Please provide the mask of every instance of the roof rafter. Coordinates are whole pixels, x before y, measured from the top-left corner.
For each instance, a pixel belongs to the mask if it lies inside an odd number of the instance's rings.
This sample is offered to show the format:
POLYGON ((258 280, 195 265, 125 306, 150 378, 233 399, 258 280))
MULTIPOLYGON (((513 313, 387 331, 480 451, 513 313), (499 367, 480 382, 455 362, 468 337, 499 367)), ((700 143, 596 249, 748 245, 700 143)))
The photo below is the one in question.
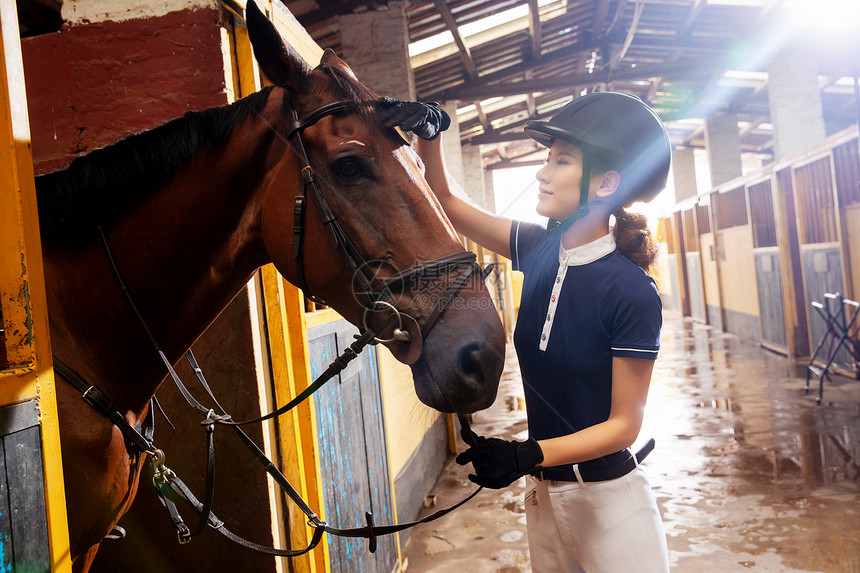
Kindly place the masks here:
POLYGON ((464 65, 468 75, 473 79, 478 79, 478 72, 470 50, 465 44, 459 32, 459 30, 453 15, 448 6, 446 0, 434 0, 435 5, 452 36, 464 65))
POLYGON ((675 34, 675 38, 682 38, 689 37, 692 27, 707 4, 707 0, 696 0, 696 1, 691 8, 690 12, 686 19, 677 30, 675 34))
POLYGON ((494 84, 476 83, 456 87, 438 94, 441 100, 459 100, 464 101, 543 92, 560 89, 573 90, 611 81, 630 80, 647 80, 653 77, 668 77, 698 73, 705 75, 712 73, 715 68, 721 69, 721 59, 707 58, 699 58, 662 64, 610 71, 604 70, 591 73, 577 74, 524 81, 494 84))
POLYGON ((528 0, 529 14, 529 33, 531 41, 530 46, 531 50, 530 55, 533 60, 538 60, 541 56, 542 30, 538 2, 537 0, 528 0))
MULTIPOLYGON (((576 42, 544 54, 538 60, 524 59, 519 63, 489 74, 484 74, 478 79, 466 80, 462 84, 448 89, 419 94, 421 98, 430 99, 466 99, 457 97, 461 92, 467 92, 474 87, 480 87, 497 82, 516 81, 525 73, 541 67, 548 66, 577 59, 579 54, 603 48, 606 43, 620 43, 624 38, 617 38, 617 34, 610 37, 598 39, 593 38, 576 42)), ((655 47, 672 47, 681 52, 697 47, 693 45, 679 44, 671 40, 658 40, 653 43, 655 47)), ((613 81, 617 73, 624 73, 615 71, 612 75, 613 81)))
POLYGON ((599 0, 594 13, 594 16, 591 23, 592 33, 593 36, 598 38, 602 37, 603 24, 608 13, 609 5, 610 0, 599 0))

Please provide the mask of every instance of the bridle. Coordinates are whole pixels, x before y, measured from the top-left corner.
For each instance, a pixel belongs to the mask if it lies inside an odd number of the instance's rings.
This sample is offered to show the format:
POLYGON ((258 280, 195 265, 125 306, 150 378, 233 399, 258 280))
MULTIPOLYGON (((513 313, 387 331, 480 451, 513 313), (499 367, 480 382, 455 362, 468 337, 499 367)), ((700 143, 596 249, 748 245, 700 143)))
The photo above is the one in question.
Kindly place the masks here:
MULTIPOLYGON (((375 525, 372 513, 365 512, 366 527, 342 529, 330 526, 319 518, 285 477, 240 427, 276 417, 292 409, 341 372, 369 344, 395 341, 410 342, 410 333, 403 330, 403 318, 408 316, 388 301, 393 283, 419 280, 430 273, 434 277, 466 266, 449 285, 446 294, 424 321, 418 334, 426 336, 472 275, 476 272, 485 280, 493 265, 482 271, 473 252, 459 253, 421 264, 383 280, 370 273, 367 262, 345 232, 324 197, 309 162, 302 138, 302 132, 326 116, 355 110, 357 104, 349 101, 336 101, 322 105, 300 120, 285 89, 284 104, 290 119, 288 139, 295 142, 297 154, 302 164, 299 188, 295 203, 293 257, 296 262, 299 287, 314 301, 306 285, 303 259, 304 217, 309 186, 324 224, 368 298, 359 335, 326 369, 311 385, 285 405, 266 415, 252 420, 236 422, 218 403, 190 349, 185 356, 216 408, 209 408, 197 401, 180 379, 154 335, 147 326, 122 278, 103 230, 98 227, 98 238, 108 263, 121 290, 180 392, 191 407, 205 417, 203 423, 207 437, 207 475, 204 500, 200 502, 177 475, 165 465, 165 453, 153 445, 154 399, 150 407, 145 428, 132 426, 103 393, 55 356, 54 365, 58 373, 82 393, 82 398, 119 428, 131 444, 138 462, 142 453, 150 454, 153 470, 153 484, 177 531, 180 543, 187 543, 209 525, 231 540, 247 548, 275 556, 292 557, 304 554, 317 546, 326 532, 335 536, 368 538, 370 552, 375 552, 378 536, 391 534, 438 519, 469 501, 482 490, 482 486, 459 502, 416 521, 391 525, 375 525), (314 535, 306 548, 296 550, 265 547, 244 539, 228 530, 212 511, 214 491, 214 429, 217 424, 230 426, 287 496, 304 512, 314 535), (390 311, 398 322, 390 338, 381 340, 367 322, 368 313, 390 311), (189 504, 200 517, 194 532, 186 525, 176 505, 176 497, 189 504)), ((475 438, 465 417, 459 416, 464 438, 473 445, 475 438)))
POLYGON ((320 106, 301 119, 292 103, 289 91, 284 90, 283 107, 288 115, 288 128, 287 139, 294 144, 294 150, 301 163, 301 176, 295 201, 292 257, 296 264, 297 286, 304 292, 306 297, 315 302, 325 304, 312 295, 307 285, 304 261, 304 237, 307 191, 309 187, 323 224, 347 265, 359 287, 358 291, 366 297, 361 327, 368 329, 367 319, 369 314, 386 310, 393 312, 398 325, 394 328, 392 337, 375 341, 386 343, 396 341, 421 343, 410 339, 410 333, 402 329, 404 313, 386 300, 395 285, 419 282, 426 275, 437 277, 465 266, 465 270, 451 283, 447 294, 421 326, 421 336, 425 338, 438 319, 472 274, 478 271, 484 280, 492 269, 492 264, 482 271, 476 260, 476 254, 469 252, 457 253, 411 267, 405 271, 383 280, 376 275, 360 251, 344 230, 325 198, 310 163, 302 137, 304 130, 312 126, 325 117, 346 112, 354 113, 361 104, 346 100, 333 101, 320 106))

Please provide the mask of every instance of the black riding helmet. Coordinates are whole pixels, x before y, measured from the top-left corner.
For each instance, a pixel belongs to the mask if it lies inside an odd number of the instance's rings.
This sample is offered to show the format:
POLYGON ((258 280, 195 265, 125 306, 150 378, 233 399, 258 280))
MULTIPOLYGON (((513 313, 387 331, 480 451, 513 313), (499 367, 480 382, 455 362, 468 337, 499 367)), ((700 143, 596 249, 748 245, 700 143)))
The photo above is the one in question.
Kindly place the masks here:
POLYGON ((583 152, 583 175, 581 185, 579 210, 564 223, 571 223, 587 213, 588 187, 592 163, 599 158, 599 163, 621 173, 622 187, 613 195, 612 202, 615 207, 625 206, 637 200, 649 202, 666 186, 671 156, 671 147, 665 127, 655 112, 637 97, 617 92, 595 92, 580 97, 563 106, 547 121, 527 121, 524 128, 525 133, 546 147, 550 147, 555 139, 562 139, 579 146, 583 152))

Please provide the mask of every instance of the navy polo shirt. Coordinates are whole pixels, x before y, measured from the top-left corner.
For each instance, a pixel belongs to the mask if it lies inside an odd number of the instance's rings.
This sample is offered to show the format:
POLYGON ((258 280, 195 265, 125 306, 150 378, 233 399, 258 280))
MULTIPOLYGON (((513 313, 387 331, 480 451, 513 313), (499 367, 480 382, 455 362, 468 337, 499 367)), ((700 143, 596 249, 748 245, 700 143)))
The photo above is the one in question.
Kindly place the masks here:
POLYGON ((510 240, 513 268, 524 273, 521 303, 514 334, 514 340, 524 385, 530 436, 538 440, 566 435, 607 420, 611 411, 612 356, 657 359, 663 305, 653 278, 617 250, 612 233, 588 244, 568 250, 562 249, 560 232, 549 233, 539 225, 514 220, 510 240))

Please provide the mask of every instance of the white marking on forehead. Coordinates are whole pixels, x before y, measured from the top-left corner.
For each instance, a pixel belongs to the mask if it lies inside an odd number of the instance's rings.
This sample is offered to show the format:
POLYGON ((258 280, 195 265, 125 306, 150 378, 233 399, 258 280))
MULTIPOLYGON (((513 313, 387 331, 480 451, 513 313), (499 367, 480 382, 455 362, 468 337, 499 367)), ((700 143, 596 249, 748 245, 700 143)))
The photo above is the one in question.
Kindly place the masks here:
POLYGON ((360 141, 356 140, 351 140, 343 142, 339 145, 343 146, 356 145, 354 146, 366 147, 366 144, 360 141))

